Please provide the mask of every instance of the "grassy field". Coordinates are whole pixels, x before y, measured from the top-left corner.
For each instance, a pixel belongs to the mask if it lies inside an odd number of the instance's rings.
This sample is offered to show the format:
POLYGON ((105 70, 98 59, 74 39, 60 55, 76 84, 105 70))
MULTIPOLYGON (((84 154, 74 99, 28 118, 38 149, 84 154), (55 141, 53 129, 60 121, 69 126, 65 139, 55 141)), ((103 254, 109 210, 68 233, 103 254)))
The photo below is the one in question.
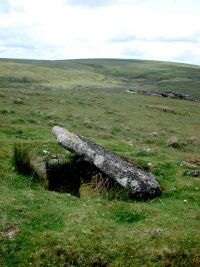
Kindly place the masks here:
POLYGON ((131 60, 80 60, 58 61, 8 60, 1 59, 0 65, 0 265, 5 267, 20 266, 101 266, 113 267, 146 266, 152 267, 173 266, 200 266, 200 178, 184 176, 183 172, 191 168, 181 166, 181 162, 200 163, 200 103, 149 96, 126 94, 125 89, 166 90, 191 94, 200 98, 200 66, 160 62, 131 60), (153 173, 160 183, 163 190, 162 197, 144 202, 115 199, 108 195, 100 195, 88 185, 82 185, 80 198, 67 194, 48 191, 37 181, 31 177, 20 175, 15 172, 12 163, 13 146, 17 143, 29 144, 37 155, 42 155, 44 149, 54 153, 68 154, 57 143, 51 132, 53 125, 59 125, 84 136, 120 154, 144 169, 153 173), (149 153, 140 152, 145 146, 151 149, 149 153))

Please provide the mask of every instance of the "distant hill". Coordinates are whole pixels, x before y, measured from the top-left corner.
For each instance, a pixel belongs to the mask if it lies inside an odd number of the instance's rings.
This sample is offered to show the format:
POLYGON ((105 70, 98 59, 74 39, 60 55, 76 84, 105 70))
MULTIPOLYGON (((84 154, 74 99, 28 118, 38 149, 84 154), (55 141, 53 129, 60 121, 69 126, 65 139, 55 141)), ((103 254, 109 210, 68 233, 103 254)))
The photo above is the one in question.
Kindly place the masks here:
POLYGON ((45 60, 33 60, 11 59, 0 59, 0 88, 23 87, 29 85, 30 88, 35 88, 43 86, 46 87, 60 87, 66 89, 78 86, 82 88, 87 87, 94 89, 118 90, 131 89, 165 91, 171 91, 190 94, 200 98, 200 66, 186 64, 166 62, 139 60, 105 59, 88 59, 66 60, 57 60, 53 61, 45 60))

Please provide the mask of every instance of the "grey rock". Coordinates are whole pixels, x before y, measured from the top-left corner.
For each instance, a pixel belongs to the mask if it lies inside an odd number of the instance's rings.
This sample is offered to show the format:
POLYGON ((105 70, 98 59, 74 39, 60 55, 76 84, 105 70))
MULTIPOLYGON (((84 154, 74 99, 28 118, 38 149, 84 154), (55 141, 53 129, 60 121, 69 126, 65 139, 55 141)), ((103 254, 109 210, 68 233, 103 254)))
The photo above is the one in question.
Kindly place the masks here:
POLYGON ((185 170, 184 175, 194 177, 200 177, 200 170, 194 170, 192 171, 186 171, 185 170))
POLYGON ((127 93, 148 95, 152 96, 156 96, 170 98, 186 100, 192 101, 199 102, 199 99, 195 98, 194 96, 177 92, 167 91, 160 92, 152 91, 136 90, 130 89, 125 91, 127 92, 127 93))
POLYGON ((197 163, 193 163, 184 161, 182 162, 181 162, 180 166, 188 167, 191 168, 195 168, 199 166, 200 166, 199 162, 196 164, 197 163))
POLYGON ((154 137, 158 137, 159 136, 158 132, 157 132, 153 131, 155 132, 150 133, 150 136, 154 137))
POLYGON ((94 143, 82 136, 69 132, 68 130, 58 126, 54 126, 52 130, 53 133, 56 137, 58 142, 64 147, 68 150, 75 153, 96 166, 100 171, 112 179, 113 179, 119 184, 129 190, 130 190, 132 197, 139 199, 147 199, 156 197, 161 194, 161 189, 159 184, 153 175, 140 170, 132 164, 128 162, 117 154, 99 145, 94 143))
POLYGON ((175 136, 173 136, 167 140, 167 145, 170 147, 174 147, 175 148, 179 146, 178 138, 175 136))
POLYGON ((139 152, 140 153, 144 154, 152 152, 150 151, 152 150, 148 147, 144 147, 140 149, 139 152))

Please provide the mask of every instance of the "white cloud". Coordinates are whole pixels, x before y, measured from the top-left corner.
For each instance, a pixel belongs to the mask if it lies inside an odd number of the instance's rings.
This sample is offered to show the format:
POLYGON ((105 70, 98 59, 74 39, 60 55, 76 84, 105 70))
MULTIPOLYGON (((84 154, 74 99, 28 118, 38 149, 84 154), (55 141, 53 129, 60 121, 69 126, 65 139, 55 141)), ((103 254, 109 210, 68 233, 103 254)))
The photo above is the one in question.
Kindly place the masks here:
POLYGON ((96 7, 103 6, 112 4, 113 2, 114 4, 114 0, 94 0, 96 1, 92 0, 66 0, 68 4, 81 6, 86 7, 84 6, 89 7, 93 7, 91 8, 96 7))
POLYGON ((186 62, 191 63, 200 64, 200 56, 199 52, 200 38, 200 2, 196 0, 170 0, 166 1, 158 0, 121 0, 109 1, 101 0, 97 1, 87 0, 11 0, 9 1, 3 0, 5 9, 0 7, 1 14, 0 19, 0 57, 51 59, 82 58, 104 57, 129 58, 139 58, 186 62))

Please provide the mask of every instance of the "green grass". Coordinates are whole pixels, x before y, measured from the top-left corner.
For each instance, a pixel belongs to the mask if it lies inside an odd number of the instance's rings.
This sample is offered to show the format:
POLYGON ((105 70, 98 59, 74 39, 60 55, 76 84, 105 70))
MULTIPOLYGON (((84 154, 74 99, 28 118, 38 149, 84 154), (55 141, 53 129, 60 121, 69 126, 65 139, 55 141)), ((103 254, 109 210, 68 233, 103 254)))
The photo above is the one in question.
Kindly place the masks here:
POLYGON ((189 168, 180 166, 181 161, 200 161, 200 108, 199 103, 139 95, 130 95, 124 92, 126 88, 167 89, 190 93, 199 97, 199 66, 150 61, 116 60, 100 60, 48 61, 0 60, 0 195, 0 266, 110 266, 154 266, 199 266, 200 260, 200 219, 199 215, 200 195, 200 179, 182 175, 189 168), (142 168, 152 172, 161 184, 163 191, 162 197, 147 202, 131 201, 127 199, 116 198, 114 192, 107 195, 100 195, 93 189, 86 185, 81 188, 81 197, 77 198, 66 194, 47 191, 42 185, 30 177, 16 173, 12 165, 13 148, 15 143, 22 143, 32 148, 35 155, 41 156, 44 150, 57 154, 69 155, 56 141, 51 132, 51 127, 57 124, 65 127, 69 130, 85 136, 98 143, 113 150, 142 168), (172 147, 168 146, 168 140, 175 136, 180 146, 172 147), (147 154, 139 151, 146 146, 152 150, 147 154), (21 102, 15 100, 21 98, 21 102))
POLYGON ((4 88, 39 89, 43 88, 45 90, 56 88, 63 89, 73 89, 76 91, 81 91, 87 89, 92 90, 96 88, 107 91, 123 91, 126 89, 138 89, 160 91, 172 91, 186 93, 193 95, 200 98, 200 78, 199 74, 200 68, 199 66, 166 62, 162 62, 138 60, 95 59, 70 60, 50 61, 1 59, 0 70, 0 88, 4 88))

